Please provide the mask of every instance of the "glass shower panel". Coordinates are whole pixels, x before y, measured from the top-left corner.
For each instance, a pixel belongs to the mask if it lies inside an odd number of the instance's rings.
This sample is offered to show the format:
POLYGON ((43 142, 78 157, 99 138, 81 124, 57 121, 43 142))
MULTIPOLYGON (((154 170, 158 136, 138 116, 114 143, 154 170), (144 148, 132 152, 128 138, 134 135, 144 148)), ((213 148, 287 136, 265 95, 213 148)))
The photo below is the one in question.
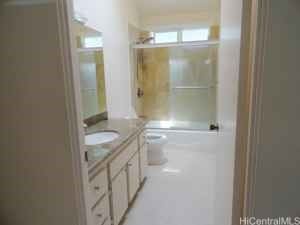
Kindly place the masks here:
POLYGON ((140 115, 150 120, 149 127, 154 128, 187 129, 209 129, 209 124, 216 124, 216 113, 217 53, 217 45, 212 45, 190 46, 185 46, 157 48, 140 49, 138 54, 138 84, 145 94, 139 100, 142 106, 142 110, 140 110, 140 115))
POLYGON ((215 65, 216 57, 216 50, 210 47, 205 46, 197 47, 175 47, 169 49, 170 59, 170 119, 174 121, 185 121, 195 125, 203 125, 208 127, 209 124, 215 123, 216 117, 216 69, 215 65))

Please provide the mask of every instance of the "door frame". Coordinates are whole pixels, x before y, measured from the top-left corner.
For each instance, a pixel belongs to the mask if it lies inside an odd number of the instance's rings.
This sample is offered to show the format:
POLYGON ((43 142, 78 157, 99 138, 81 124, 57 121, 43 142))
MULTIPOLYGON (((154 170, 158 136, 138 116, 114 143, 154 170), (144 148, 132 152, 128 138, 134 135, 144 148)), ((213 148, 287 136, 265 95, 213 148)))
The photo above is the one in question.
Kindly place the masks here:
MULTIPOLYGON (((268 9, 270 0, 243 0, 243 14, 241 45, 239 84, 238 110, 234 178, 234 193, 238 193, 233 196, 232 221, 232 225, 238 225, 241 218, 250 215, 253 211, 253 206, 252 197, 255 191, 253 185, 255 181, 255 177, 257 156, 257 147, 259 139, 259 135, 261 115, 261 97, 262 85, 261 81, 266 38, 267 34, 266 30, 268 22, 268 9)), ((79 75, 79 66, 77 62, 76 49, 76 45, 74 40, 71 35, 73 30, 72 26, 73 18, 73 7, 72 0, 56 0, 59 13, 58 17, 60 22, 60 40, 62 44, 62 52, 65 70, 66 107, 68 112, 69 127, 71 144, 73 151, 74 175, 77 179, 75 179, 75 184, 78 194, 77 199, 80 221, 82 221, 82 225, 91 225, 91 211, 89 207, 88 172, 88 167, 84 157, 84 131, 82 126, 81 105, 81 99, 79 75)))
POLYGON ((267 37, 268 37, 267 29, 269 22, 269 12, 270 0, 244 0, 243 17, 241 56, 240 73, 238 111, 235 159, 234 180, 234 191, 232 215, 232 225, 240 225, 240 218, 244 218, 253 215, 254 207, 254 202, 255 189, 256 171, 258 156, 258 148, 261 124, 262 112, 262 80, 265 54, 267 37))
POLYGON ((56 0, 57 13, 57 18, 59 30, 59 37, 63 69, 65 94, 65 105, 67 112, 69 143, 71 147, 72 154, 74 181, 74 185, 76 192, 76 205, 78 212, 78 220, 80 225, 93 225, 92 216, 90 205, 89 189, 88 164, 85 158, 84 133, 81 101, 80 82, 79 67, 75 39, 73 35, 75 32, 74 23, 73 0, 56 0))

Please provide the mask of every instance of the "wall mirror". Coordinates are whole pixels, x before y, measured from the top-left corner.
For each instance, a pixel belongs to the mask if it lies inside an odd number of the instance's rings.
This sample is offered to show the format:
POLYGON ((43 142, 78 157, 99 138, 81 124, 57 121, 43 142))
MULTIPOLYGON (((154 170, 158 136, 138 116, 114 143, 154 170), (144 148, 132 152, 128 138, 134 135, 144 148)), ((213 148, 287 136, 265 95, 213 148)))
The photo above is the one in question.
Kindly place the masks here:
POLYGON ((84 122, 88 125, 92 123, 101 119, 105 119, 107 116, 106 98, 105 87, 104 62, 103 57, 103 53, 102 34, 99 32, 79 22, 75 22, 75 26, 78 57, 79 61, 81 89, 83 113, 84 122))

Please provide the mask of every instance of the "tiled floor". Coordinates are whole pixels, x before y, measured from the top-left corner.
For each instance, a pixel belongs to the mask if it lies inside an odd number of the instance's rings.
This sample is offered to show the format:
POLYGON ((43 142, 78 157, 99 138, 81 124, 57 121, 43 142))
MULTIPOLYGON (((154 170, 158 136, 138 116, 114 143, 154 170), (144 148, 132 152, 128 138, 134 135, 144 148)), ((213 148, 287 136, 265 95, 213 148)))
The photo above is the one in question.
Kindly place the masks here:
POLYGON ((124 225, 213 225, 214 202, 216 162, 213 144, 207 143, 202 146, 189 145, 179 146, 167 146, 166 152, 169 162, 162 166, 153 166, 149 167, 148 179, 145 185, 139 194, 133 207, 127 216, 124 225))

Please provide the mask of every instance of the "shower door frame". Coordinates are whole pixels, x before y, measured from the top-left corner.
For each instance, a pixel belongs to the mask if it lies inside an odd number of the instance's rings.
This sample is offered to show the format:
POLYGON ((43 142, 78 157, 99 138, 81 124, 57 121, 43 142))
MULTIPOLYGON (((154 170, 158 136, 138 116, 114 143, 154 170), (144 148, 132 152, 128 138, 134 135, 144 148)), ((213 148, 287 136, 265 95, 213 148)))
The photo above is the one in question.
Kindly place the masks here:
MULTIPOLYGON (((219 46, 220 41, 218 40, 210 40, 206 41, 184 42, 175 43, 157 44, 135 44, 131 47, 136 51, 136 55, 137 65, 139 65, 139 54, 138 50, 149 49, 161 48, 184 47, 203 47, 210 48, 208 47, 214 48, 219 46)), ((207 121, 207 132, 210 128, 210 126, 213 122, 217 123, 217 91, 218 83, 217 78, 214 84, 210 84, 207 86, 191 87, 187 87, 183 86, 178 88, 183 89, 187 89, 189 88, 194 89, 198 88, 199 89, 207 89, 208 93, 208 98, 210 98, 212 89, 216 89, 215 110, 216 110, 215 115, 214 121, 207 121)), ((182 128, 177 127, 175 128, 168 128, 171 129, 194 130, 201 130, 203 129, 189 128, 184 127, 182 128)), ((138 68, 135 72, 136 72, 135 76, 140 77, 138 68)), ((132 81, 137 83, 132 86, 137 87, 139 82, 140 81, 132 81)), ((171 98, 172 89, 171 85, 169 88, 170 96, 171 98)), ((138 96, 136 102, 141 101, 144 96, 142 96, 139 101, 139 97, 138 96)), ((159 122, 159 120, 151 120, 150 118, 150 121, 159 122)), ((188 121, 176 121, 179 122, 190 122, 188 121)), ((212 80, 212 73, 210 76, 210 80, 212 80)), ((218 69, 216 69, 215 73, 218 73, 218 69)), ((166 129, 162 127, 158 129, 166 129)), ((218 64, 217 61, 216 64, 218 64)), ((152 128, 155 129, 157 128, 152 128)))

